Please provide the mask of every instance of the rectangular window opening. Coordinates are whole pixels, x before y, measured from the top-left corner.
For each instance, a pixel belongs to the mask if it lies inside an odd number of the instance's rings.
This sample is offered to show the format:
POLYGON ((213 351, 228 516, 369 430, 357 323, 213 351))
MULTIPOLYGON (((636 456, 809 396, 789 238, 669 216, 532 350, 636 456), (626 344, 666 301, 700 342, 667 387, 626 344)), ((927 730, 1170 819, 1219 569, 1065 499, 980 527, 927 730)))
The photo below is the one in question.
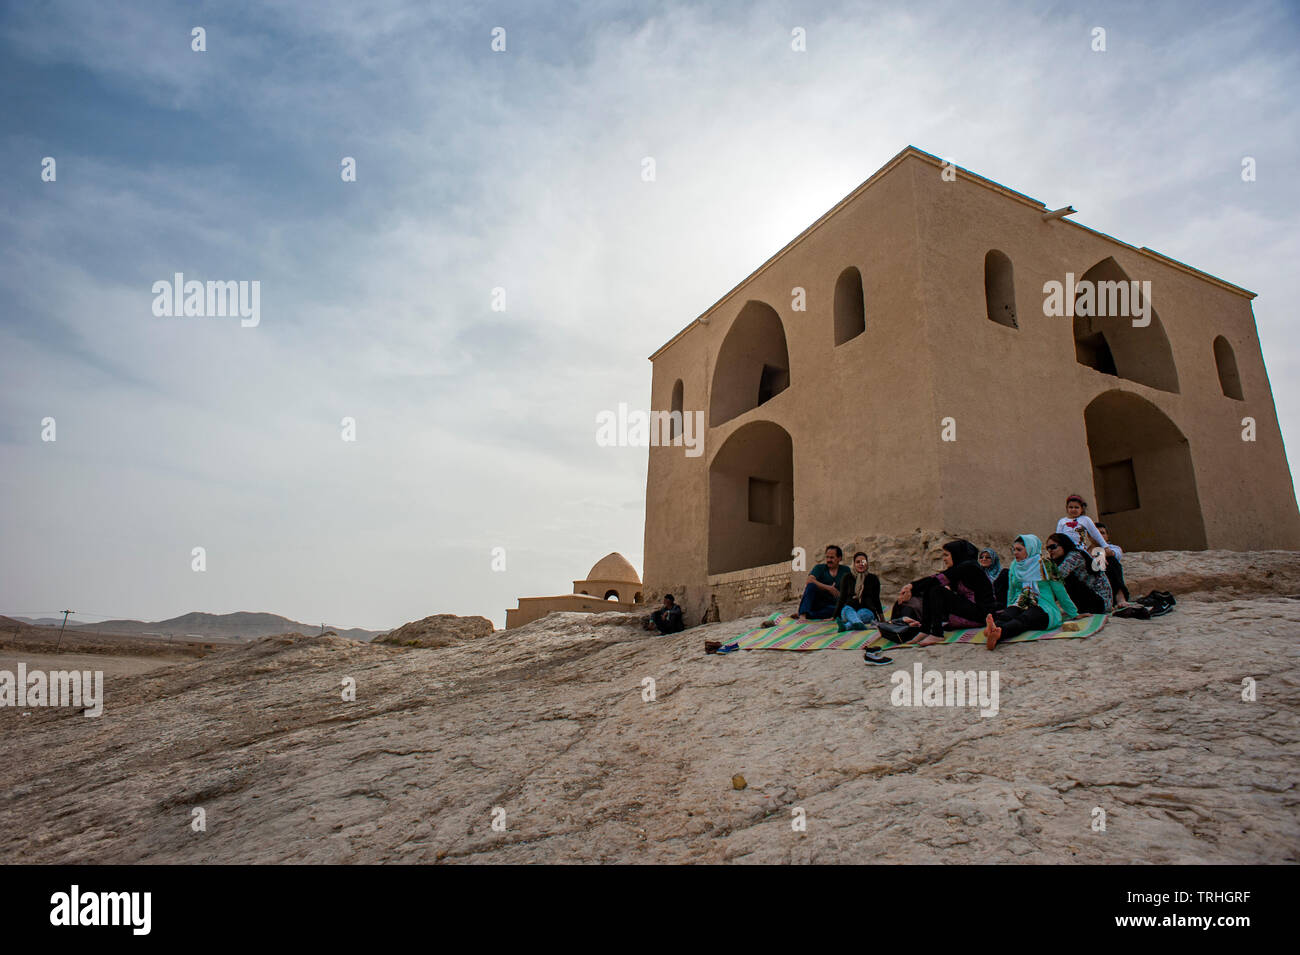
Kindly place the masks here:
POLYGON ((757 404, 761 405, 787 388, 789 384, 789 370, 764 364, 761 371, 757 404))
POLYGON ((1078 362, 1108 375, 1117 376, 1117 368, 1113 355, 1105 338, 1100 331, 1090 336, 1076 340, 1076 355, 1078 362))
POLYGON ((1099 512, 1104 515, 1140 509, 1140 503, 1132 458, 1120 461, 1100 466, 1096 469, 1099 512))
POLYGON ((771 525, 776 525, 780 523, 778 488, 780 483, 751 477, 748 484, 748 518, 750 522, 771 525))

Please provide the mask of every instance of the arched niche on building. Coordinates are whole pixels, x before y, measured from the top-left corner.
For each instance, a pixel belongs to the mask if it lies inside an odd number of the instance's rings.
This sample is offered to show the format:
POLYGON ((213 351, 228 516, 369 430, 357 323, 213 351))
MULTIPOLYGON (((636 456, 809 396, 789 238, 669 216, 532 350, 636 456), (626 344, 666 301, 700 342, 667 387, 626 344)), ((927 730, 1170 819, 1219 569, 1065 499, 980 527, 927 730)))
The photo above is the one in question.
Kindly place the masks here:
POLYGON ((858 269, 850 266, 844 270, 837 279, 834 296, 834 345, 838 346, 856 337, 865 331, 865 300, 861 275, 858 269))
POLYGON ((786 337, 780 317, 772 307, 760 301, 752 300, 745 304, 733 322, 719 350, 713 375, 710 397, 710 425, 716 427, 764 403, 788 388, 790 383, 790 367, 786 337))
POLYGON ((1009 257, 998 249, 991 249, 986 253, 984 269, 984 282, 986 305, 986 313, 989 320, 1009 328, 1019 328, 1016 309, 1013 265, 1009 257))
POLYGON ((1113 390, 1097 396, 1085 409, 1085 426, 1096 494, 1096 518, 1107 524, 1111 538, 1125 550, 1203 550, 1208 546, 1189 442, 1174 422, 1149 400, 1128 392, 1113 390))
POLYGON ((1143 302, 1140 292, 1134 293, 1131 279, 1111 256, 1091 267, 1076 283, 1075 315, 1073 325, 1077 361, 1100 372, 1140 383, 1162 391, 1179 393, 1179 381, 1171 347, 1159 316, 1150 302, 1143 302), (1140 302, 1148 311, 1149 324, 1133 326, 1140 309, 1140 302))
POLYGON ((709 474, 709 534, 708 573, 717 574, 790 560, 793 544, 793 447, 790 435, 780 426, 768 421, 755 421, 744 425, 731 434, 711 462, 709 474))
POLYGON ((682 379, 677 379, 672 389, 670 411, 670 438, 675 439, 682 433, 683 422, 682 417, 684 402, 684 387, 682 379))
POLYGON ((1218 376, 1222 392, 1225 396, 1243 401, 1244 396, 1233 349, 1224 336, 1219 336, 1214 339, 1213 348, 1218 376))

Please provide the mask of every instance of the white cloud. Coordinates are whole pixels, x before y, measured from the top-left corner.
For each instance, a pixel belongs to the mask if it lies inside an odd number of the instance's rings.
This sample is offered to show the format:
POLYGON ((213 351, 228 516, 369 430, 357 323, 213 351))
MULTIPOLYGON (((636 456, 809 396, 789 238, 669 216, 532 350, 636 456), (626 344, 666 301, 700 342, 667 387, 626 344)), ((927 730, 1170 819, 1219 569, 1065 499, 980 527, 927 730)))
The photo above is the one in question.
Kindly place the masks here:
MULTIPOLYGON (((1052 204, 1075 203, 1083 223, 1260 291, 1256 309, 1285 434, 1300 425, 1299 353, 1282 331, 1297 289, 1294 230, 1276 210, 1294 208, 1295 56, 1266 42, 1293 27, 1274 5, 1194 17, 1102 7, 1110 51, 1089 51, 1090 18, 1014 4, 975 11, 959 3, 905 12, 853 5, 792 15, 779 5, 661 9, 606 22, 594 12, 509 14, 510 53, 491 54, 487 22, 418 5, 309 4, 214 11, 207 62, 188 51, 189 8, 54 5, 45 16, 18 12, 0 34, 40 66, 87 69, 99 85, 78 94, 117 110, 143 105, 104 155, 90 141, 61 160, 60 184, 40 192, 8 185, 19 249, 0 269, 5 296, 26 306, 1 325, 7 490, 33 503, 34 513, 8 524, 0 600, 61 604, 72 597, 122 615, 160 617, 193 609, 266 609, 301 618, 381 628, 441 610, 502 617, 517 596, 560 592, 610 549, 640 564, 645 450, 595 447, 595 412, 649 400, 649 354, 910 142, 1052 204), (149 317, 149 283, 181 269, 196 278, 261 279, 264 323, 258 328, 149 317), (212 155, 165 150, 156 107, 220 133, 212 155), (191 574, 186 540, 212 539, 221 573, 191 574), (59 453, 32 441, 32 419, 60 407, 59 453), (1237 154, 1258 155, 1262 180, 1243 194, 1237 154), (505 576, 487 570, 492 545, 514 554, 505 576), (340 156, 358 157, 358 183, 338 180, 340 156), (48 541, 76 541, 78 557, 64 564, 48 541), (808 29, 808 53, 790 51, 789 29, 808 29), (339 440, 341 416, 357 418, 359 441, 339 440), (656 159, 657 181, 640 180, 642 157, 656 159), (507 289, 507 312, 489 308, 495 286, 507 289)), ((44 130, 20 129, 8 142, 39 149, 44 130)))

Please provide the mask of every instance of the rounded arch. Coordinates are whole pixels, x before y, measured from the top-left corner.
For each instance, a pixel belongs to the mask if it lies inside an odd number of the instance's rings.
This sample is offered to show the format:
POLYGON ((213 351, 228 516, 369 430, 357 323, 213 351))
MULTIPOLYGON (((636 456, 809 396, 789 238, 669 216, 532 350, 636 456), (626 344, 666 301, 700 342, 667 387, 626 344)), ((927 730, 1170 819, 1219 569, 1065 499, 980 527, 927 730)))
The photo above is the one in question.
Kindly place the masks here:
POLYGON ((1243 392, 1233 349, 1224 336, 1220 335, 1216 337, 1213 343, 1213 348, 1215 360, 1222 392, 1225 396, 1239 400, 1244 400, 1243 392))
POLYGON ((603 599, 610 600, 621 601, 621 597, 618 591, 610 588, 605 594, 603 599))
POLYGON ((1179 393, 1179 382, 1170 344, 1162 323, 1151 302, 1143 300, 1137 286, 1111 256, 1091 267, 1076 283, 1073 326, 1077 361, 1103 373, 1137 382, 1166 392, 1179 393), (1134 320, 1145 322, 1134 327, 1134 320))
POLYGON ((865 301, 861 274, 857 268, 851 266, 843 270, 836 282, 834 297, 834 345, 838 346, 856 337, 865 331, 865 301))
POLYGON ((682 433, 683 423, 682 415, 684 404, 684 387, 682 379, 677 379, 672 389, 670 411, 670 438, 675 439, 682 433))
POLYGON ((643 600, 643 593, 639 591, 634 594, 633 601, 635 603, 641 603, 643 600))
POLYGON ((772 307, 760 301, 750 300, 741 310, 732 324, 719 350, 713 375, 710 399, 710 426, 718 426, 764 403, 790 386, 789 360, 786 338, 781 318, 772 307))
POLYGON ((1012 328, 1019 328, 1016 311, 1013 264, 1006 254, 996 249, 991 249, 986 254, 984 268, 984 281, 987 318, 996 323, 1012 328))
POLYGON ((1133 550, 1203 550, 1208 545, 1188 440, 1174 422, 1150 401, 1129 392, 1115 390, 1102 393, 1085 407, 1085 426, 1096 494, 1096 519, 1106 523, 1111 536, 1122 548, 1133 550))
POLYGON ((756 421, 745 424, 730 435, 711 462, 709 472, 709 536, 708 571, 711 575, 789 560, 793 546, 793 447, 790 435, 780 426, 768 421, 756 421))

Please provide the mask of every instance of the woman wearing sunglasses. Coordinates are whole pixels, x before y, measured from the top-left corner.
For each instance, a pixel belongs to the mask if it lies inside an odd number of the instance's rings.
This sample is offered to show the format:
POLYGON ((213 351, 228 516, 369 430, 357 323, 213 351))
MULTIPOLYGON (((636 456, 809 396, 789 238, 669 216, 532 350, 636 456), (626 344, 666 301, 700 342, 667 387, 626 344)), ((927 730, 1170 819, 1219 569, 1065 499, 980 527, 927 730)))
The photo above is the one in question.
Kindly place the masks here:
POLYGON ((1093 570, 1089 555, 1077 547, 1069 534, 1053 533, 1047 540, 1044 550, 1064 582, 1069 595, 1081 613, 1107 613, 1112 609, 1113 593, 1109 580, 1104 572, 1093 570))

